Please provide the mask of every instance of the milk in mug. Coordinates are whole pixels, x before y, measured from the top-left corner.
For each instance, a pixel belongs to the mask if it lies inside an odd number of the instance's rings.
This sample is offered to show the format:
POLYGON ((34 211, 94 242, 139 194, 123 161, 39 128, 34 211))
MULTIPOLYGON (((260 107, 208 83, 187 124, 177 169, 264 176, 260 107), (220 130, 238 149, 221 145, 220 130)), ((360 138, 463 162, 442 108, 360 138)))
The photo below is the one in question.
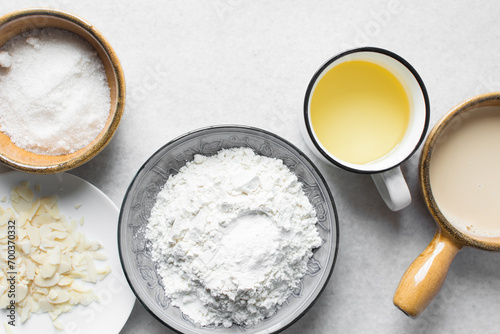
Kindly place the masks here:
POLYGON ((454 122, 447 125, 442 134, 431 155, 430 168, 430 181, 433 195, 438 206, 449 222, 462 231, 469 234, 485 237, 500 237, 500 106, 483 106, 468 111, 456 117, 454 122))

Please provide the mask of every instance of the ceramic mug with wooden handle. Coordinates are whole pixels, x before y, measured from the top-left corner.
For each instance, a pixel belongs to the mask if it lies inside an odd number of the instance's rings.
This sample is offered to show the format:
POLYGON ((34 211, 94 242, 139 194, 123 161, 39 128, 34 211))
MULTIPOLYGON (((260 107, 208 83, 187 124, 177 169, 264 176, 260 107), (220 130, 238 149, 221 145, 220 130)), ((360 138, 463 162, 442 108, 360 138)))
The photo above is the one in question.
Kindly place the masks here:
POLYGON ((394 304, 405 313, 412 317, 418 316, 438 293, 443 284, 452 261, 457 253, 465 246, 492 251, 500 251, 500 207, 498 203, 500 191, 500 91, 474 97, 458 105, 439 121, 429 135, 423 147, 419 169, 420 183, 426 204, 438 227, 436 234, 426 249, 414 261, 403 275, 394 297, 394 304))

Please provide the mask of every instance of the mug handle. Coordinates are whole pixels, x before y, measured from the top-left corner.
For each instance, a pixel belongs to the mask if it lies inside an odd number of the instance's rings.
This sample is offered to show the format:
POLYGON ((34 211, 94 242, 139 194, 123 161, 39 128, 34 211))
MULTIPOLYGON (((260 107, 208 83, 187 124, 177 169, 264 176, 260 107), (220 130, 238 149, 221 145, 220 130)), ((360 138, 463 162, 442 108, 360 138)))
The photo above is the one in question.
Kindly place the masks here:
POLYGON ((440 290, 443 284, 452 261, 462 246, 455 241, 452 237, 438 229, 433 239, 427 247, 413 262, 405 272, 398 286, 393 299, 394 305, 410 317, 415 318, 427 307, 440 290))
POLYGON ((381 173, 371 174, 373 180, 381 196, 389 208, 393 211, 397 211, 403 209, 411 203, 411 195, 403 175, 399 166, 381 173))

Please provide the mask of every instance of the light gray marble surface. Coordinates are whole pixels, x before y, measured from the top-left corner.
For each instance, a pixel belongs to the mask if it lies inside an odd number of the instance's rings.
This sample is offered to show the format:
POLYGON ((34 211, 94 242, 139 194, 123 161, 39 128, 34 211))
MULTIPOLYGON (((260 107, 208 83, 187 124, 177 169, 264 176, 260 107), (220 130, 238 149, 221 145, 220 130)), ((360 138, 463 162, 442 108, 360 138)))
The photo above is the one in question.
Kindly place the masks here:
MULTIPOLYGON (((92 182, 120 206, 128 185, 143 162, 162 145, 185 132, 204 126, 230 123, 254 126, 270 130, 294 143, 312 157, 301 137, 297 123, 307 84, 314 71, 328 58, 345 49, 367 45, 386 48, 403 56, 417 69, 427 86, 431 103, 431 127, 449 109, 463 100, 479 93, 500 90, 500 5, 495 1, 476 2, 451 0, 410 2, 401 0, 313 1, 188 0, 184 1, 72 0, 0 0, 0 14, 27 7, 42 6, 68 10, 91 22, 105 35, 117 52, 126 74, 127 92, 126 110, 117 134, 108 147, 93 160, 70 172, 92 182)), ((432 238, 436 227, 423 202, 418 187, 417 168, 419 152, 402 166, 413 196, 412 206, 396 213, 387 210, 369 176, 352 174, 329 166, 314 159, 331 187, 340 217, 340 249, 333 275, 327 288, 312 309, 299 321, 284 332, 288 334, 309 333, 498 333, 500 326, 500 254, 470 249, 460 252, 453 263, 441 293, 417 320, 409 319, 393 306, 392 297, 401 275, 432 238)), ((150 316, 138 302, 121 334, 173 333, 150 316)))

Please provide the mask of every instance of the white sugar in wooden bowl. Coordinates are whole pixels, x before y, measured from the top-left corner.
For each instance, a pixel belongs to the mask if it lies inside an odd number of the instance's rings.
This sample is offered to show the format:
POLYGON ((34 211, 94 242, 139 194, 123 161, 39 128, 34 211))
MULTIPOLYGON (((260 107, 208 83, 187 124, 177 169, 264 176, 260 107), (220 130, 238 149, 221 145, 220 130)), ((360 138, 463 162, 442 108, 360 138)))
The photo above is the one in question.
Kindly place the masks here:
POLYGON ((2 132, 6 133, 17 146, 34 153, 42 155, 63 155, 73 153, 86 146, 103 131, 110 109, 110 91, 102 62, 91 45, 78 35, 65 30, 50 28, 32 30, 16 36, 7 42, 0 50, 0 55, 5 55, 4 67, 0 62, 0 125, 2 132))
MULTIPOLYGON (((104 38, 92 25, 70 13, 49 9, 26 9, 8 14, 0 18, 0 49, 15 37, 45 52, 40 61, 51 61, 50 52, 55 53, 58 47, 54 41, 58 38, 64 43, 78 43, 79 36, 89 44, 86 49, 81 46, 70 46, 67 59, 57 61, 61 69, 69 72, 80 71, 96 72, 104 70, 105 78, 88 73, 82 73, 83 78, 73 74, 72 84, 62 88, 55 95, 53 91, 42 92, 44 85, 37 85, 33 78, 37 76, 36 67, 32 70, 15 72, 27 77, 26 82, 19 78, 11 78, 10 84, 19 85, 28 96, 24 97, 7 84, 1 83, 10 90, 10 99, 14 98, 12 105, 17 108, 30 103, 32 112, 23 125, 18 123, 23 122, 20 109, 11 110, 10 117, 0 120, 0 148, 0 161, 18 170, 36 173, 56 173, 76 167, 90 160, 108 144, 116 130, 124 110, 125 86, 122 68, 112 48, 104 38), (69 64, 78 48, 87 55, 80 57, 87 64, 69 64), (95 100, 82 107, 84 95, 93 96, 95 100), (41 106, 37 106, 37 99, 32 96, 38 88, 41 106), (30 79, 33 84, 33 94, 26 89, 30 79), (40 118, 41 129, 37 129, 36 117, 40 118), (107 81, 104 86, 102 82, 92 83, 92 80, 107 81), (23 126, 26 133, 30 138, 23 137, 23 126), (84 114, 79 120, 78 113, 84 114), (58 141, 57 136, 65 139, 58 141), (102 90, 105 85, 108 90, 102 90)), ((15 61, 19 67, 19 56, 30 58, 29 53, 14 53, 18 58, 14 59, 0 51, 0 71, 9 71, 9 68, 15 61)), ((57 79, 66 84, 55 72, 53 78, 44 79, 48 86, 52 85, 57 86, 57 79)), ((20 59, 28 63, 31 59, 20 59)), ((10 73, 4 73, 5 78, 10 73)), ((18 46, 23 44, 18 41, 18 46)))

